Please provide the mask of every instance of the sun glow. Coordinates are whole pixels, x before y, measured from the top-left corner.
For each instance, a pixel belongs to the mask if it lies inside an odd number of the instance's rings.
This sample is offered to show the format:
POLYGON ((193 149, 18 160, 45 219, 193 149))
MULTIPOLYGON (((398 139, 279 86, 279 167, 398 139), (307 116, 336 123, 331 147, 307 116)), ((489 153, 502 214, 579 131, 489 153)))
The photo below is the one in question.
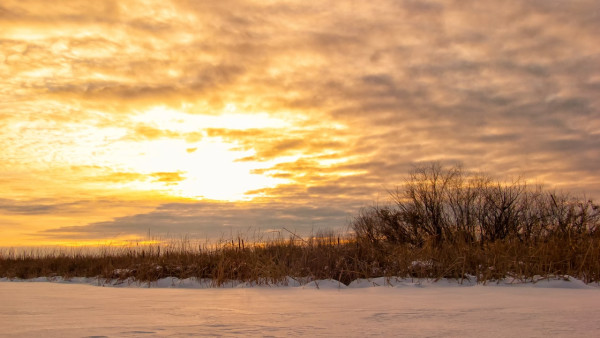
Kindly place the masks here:
POLYGON ((168 131, 167 135, 186 135, 186 133, 196 133, 199 140, 192 142, 184 137, 174 138, 167 137, 159 138, 159 132, 155 132, 153 139, 129 140, 126 144, 114 149, 111 153, 115 171, 129 173, 132 180, 113 183, 117 186, 137 190, 158 191, 177 196, 189 198, 224 200, 246 200, 250 198, 244 192, 270 187, 286 182, 286 180, 250 173, 255 169, 273 165, 276 161, 257 162, 237 160, 256 154, 253 149, 243 150, 237 149, 237 145, 225 142, 219 137, 209 137, 204 130, 208 128, 245 129, 284 127, 288 122, 273 118, 265 114, 248 115, 238 112, 234 104, 227 104, 222 114, 214 115, 195 115, 164 107, 155 107, 139 114, 132 118, 133 122, 149 126, 161 131, 168 131))
POLYGON ((163 140, 143 143, 145 150, 135 161, 129 164, 132 172, 145 173, 151 178, 152 173, 171 173, 175 176, 173 180, 154 178, 140 182, 133 182, 133 187, 144 190, 161 190, 177 196, 192 198, 201 198, 221 200, 237 200, 248 199, 244 194, 246 191, 273 186, 284 181, 283 180, 249 173, 257 164, 249 162, 236 162, 236 159, 247 156, 252 155, 253 151, 231 151, 231 146, 215 138, 205 139, 194 145, 193 152, 188 151, 189 144, 183 141, 173 140, 163 140))

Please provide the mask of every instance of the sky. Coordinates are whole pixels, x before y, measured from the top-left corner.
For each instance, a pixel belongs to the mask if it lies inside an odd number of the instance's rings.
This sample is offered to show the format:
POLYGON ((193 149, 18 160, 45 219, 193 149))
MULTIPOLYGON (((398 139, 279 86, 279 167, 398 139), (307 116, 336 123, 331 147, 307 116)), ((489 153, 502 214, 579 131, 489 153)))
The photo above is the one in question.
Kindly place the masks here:
POLYGON ((414 166, 434 161, 484 172, 501 179, 520 178, 550 188, 600 198, 600 3, 596 0, 477 0, 279 1, 259 0, 62 1, 51 6, 44 0, 2 0, 0 10, 0 246, 78 244, 140 240, 152 236, 186 236, 211 238, 258 231, 309 231, 344 228, 361 207, 388 202, 388 190, 395 189, 414 166))

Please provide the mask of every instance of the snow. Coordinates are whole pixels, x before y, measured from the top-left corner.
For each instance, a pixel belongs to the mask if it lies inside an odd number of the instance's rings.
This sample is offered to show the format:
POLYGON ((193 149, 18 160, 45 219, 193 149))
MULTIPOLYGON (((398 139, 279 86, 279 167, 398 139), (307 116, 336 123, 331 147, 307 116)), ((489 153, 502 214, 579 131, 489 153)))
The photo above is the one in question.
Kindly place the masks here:
POLYGON ((333 280, 305 281, 287 280, 288 288, 232 282, 224 288, 213 288, 210 280, 164 279, 149 285, 129 282, 119 283, 80 278, 66 280, 41 278, 18 282, 0 278, 0 336, 51 337, 117 336, 138 337, 198 335, 253 336, 424 336, 432 337, 469 336, 504 337, 508 336, 553 337, 593 336, 600 332, 600 287, 588 284, 567 277, 550 279, 539 278, 534 284, 509 279, 483 285, 465 279, 461 285, 452 280, 421 280, 386 278, 353 281, 348 287, 333 280))

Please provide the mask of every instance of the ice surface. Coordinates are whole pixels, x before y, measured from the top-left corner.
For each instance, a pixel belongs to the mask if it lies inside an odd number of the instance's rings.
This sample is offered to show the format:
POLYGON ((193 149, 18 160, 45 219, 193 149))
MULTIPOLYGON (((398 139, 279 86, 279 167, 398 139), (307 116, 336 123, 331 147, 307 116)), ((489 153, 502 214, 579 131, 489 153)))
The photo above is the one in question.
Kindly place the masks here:
POLYGON ((554 279, 522 284, 508 279, 484 286, 465 280, 462 285, 450 280, 439 281, 384 278, 355 281, 347 287, 335 281, 313 281, 302 286, 292 278, 288 280, 289 287, 257 286, 245 283, 232 283, 226 288, 211 288, 210 281, 166 279, 151 284, 123 283, 112 287, 100 287, 86 284, 99 282, 92 279, 55 280, 53 284, 42 278, 32 282, 10 282, 5 279, 0 284, 0 336, 67 337, 116 336, 139 337, 196 335, 203 336, 418 336, 439 337, 458 336, 483 337, 549 337, 597 336, 600 331, 600 288, 576 280, 554 279))

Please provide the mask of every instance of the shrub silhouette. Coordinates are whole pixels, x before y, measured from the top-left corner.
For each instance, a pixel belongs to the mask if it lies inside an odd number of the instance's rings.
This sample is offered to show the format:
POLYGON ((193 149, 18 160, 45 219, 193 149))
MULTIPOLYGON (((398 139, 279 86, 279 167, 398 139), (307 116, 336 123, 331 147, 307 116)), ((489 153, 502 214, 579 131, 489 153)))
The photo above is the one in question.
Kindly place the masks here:
POLYGON ((539 186, 531 188, 524 182, 519 180, 509 183, 498 182, 486 175, 469 173, 457 166, 447 168, 438 163, 433 163, 428 165, 417 167, 410 172, 402 187, 390 193, 394 206, 372 207, 361 211, 351 224, 359 241, 367 241, 379 246, 382 242, 393 244, 404 243, 420 246, 429 241, 436 243, 458 240, 483 244, 505 239, 512 239, 528 243, 547 239, 552 236, 565 237, 576 235, 597 235, 600 228, 600 207, 592 201, 544 190, 539 186))

